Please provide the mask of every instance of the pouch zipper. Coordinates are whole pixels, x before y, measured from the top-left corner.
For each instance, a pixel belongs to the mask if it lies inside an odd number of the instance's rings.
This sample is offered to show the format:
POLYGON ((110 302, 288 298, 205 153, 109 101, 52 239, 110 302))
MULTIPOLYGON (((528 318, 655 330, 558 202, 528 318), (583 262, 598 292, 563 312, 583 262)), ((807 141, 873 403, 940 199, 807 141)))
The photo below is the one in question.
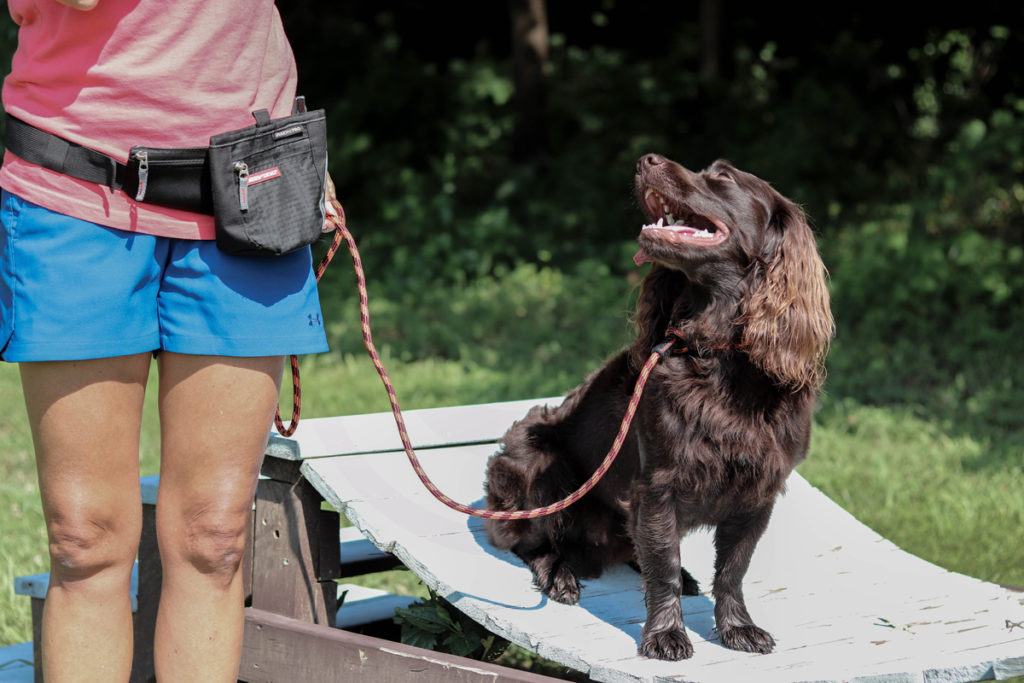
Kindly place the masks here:
POLYGON ((248 186, 249 169, 246 163, 240 161, 234 163, 233 167, 238 177, 238 186, 239 208, 244 211, 248 210, 247 186, 248 186))
POLYGON ((135 200, 139 202, 143 201, 146 193, 148 178, 148 154, 146 150, 140 150, 135 153, 135 158, 139 161, 138 174, 138 187, 135 200))

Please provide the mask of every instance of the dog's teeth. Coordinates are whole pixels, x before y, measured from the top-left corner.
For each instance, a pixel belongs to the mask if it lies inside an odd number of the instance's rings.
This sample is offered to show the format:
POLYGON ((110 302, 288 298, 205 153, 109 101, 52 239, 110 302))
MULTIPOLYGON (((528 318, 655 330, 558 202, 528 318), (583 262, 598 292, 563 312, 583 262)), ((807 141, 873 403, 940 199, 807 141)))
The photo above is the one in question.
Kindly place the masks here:
POLYGON ((675 224, 675 219, 673 215, 671 214, 666 214, 669 226, 675 224))
POLYGON ((650 197, 655 192, 652 188, 648 188, 645 192, 644 198, 646 199, 650 197))

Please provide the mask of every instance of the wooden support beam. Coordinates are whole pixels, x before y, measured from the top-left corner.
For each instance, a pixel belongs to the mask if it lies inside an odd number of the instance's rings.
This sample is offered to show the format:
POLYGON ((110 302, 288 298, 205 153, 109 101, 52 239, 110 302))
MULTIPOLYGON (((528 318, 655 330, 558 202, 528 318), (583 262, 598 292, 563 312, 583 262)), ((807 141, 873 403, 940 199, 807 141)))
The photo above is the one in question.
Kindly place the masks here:
POLYGON ((242 658, 238 679, 251 683, 268 683, 276 681, 302 681, 306 683, 334 683, 340 680, 367 680, 376 683, 407 683, 412 680, 427 683, 476 683, 480 682, 541 683, 554 683, 555 679, 527 672, 414 647, 337 629, 320 626, 253 608, 247 608, 242 658))
POLYGON ((155 624, 162 583, 162 568, 156 534, 156 500, 142 504, 143 527, 138 554, 138 583, 136 603, 137 607, 134 614, 134 650, 130 683, 148 683, 155 680, 155 672, 153 655, 155 624))
POLYGON ((321 509, 322 496, 298 473, 298 463, 287 463, 268 457, 262 474, 276 478, 261 479, 257 488, 252 553, 252 607, 327 626, 333 625, 337 609, 337 591, 334 579, 340 577, 340 562, 338 536, 340 524, 338 513, 321 509))
POLYGON ((45 603, 43 598, 31 597, 31 607, 33 638, 34 683, 43 683, 42 660, 41 648, 42 638, 41 630, 42 626, 42 614, 45 603))

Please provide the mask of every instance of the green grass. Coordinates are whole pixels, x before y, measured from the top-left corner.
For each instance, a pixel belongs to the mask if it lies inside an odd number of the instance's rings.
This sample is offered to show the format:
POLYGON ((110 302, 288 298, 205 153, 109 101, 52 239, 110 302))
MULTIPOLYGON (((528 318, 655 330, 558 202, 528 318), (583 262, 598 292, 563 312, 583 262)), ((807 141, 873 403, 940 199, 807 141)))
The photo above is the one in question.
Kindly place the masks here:
POLYGON ((16 576, 46 571, 47 567, 45 536, 45 528, 38 499, 38 491, 31 443, 24 406, 21 397, 21 386, 16 365, 0 364, 0 475, 0 516, 4 521, 4 533, 0 539, 0 638, 0 646, 31 639, 28 599, 13 594, 13 581, 16 576))
POLYGON ((1024 525, 1024 475, 1019 468, 998 466, 977 467, 990 445, 973 436, 951 434, 938 425, 917 416, 909 409, 869 407, 846 401, 826 399, 823 410, 819 413, 810 456, 799 472, 868 526, 909 552, 954 571, 1003 584, 1024 586, 1024 544, 1020 540, 1024 525))

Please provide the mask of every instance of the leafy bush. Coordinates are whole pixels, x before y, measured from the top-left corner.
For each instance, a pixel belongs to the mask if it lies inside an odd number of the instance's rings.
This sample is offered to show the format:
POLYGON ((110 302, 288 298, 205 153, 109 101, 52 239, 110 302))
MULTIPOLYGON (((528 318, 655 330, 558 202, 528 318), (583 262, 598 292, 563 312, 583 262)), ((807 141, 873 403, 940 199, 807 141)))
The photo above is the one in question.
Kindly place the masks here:
MULTIPOLYGON (((530 264, 496 269, 494 274, 452 284, 440 280, 425 286, 403 284, 401 275, 393 272, 389 279, 369 281, 370 311, 375 344, 379 350, 402 362, 431 359, 452 360, 505 374, 522 386, 531 384, 542 393, 561 393, 579 382, 596 364, 626 344, 630 336, 629 316, 633 307, 636 276, 617 275, 605 264, 585 259, 570 271, 530 264)), ((353 276, 343 268, 341 257, 321 288, 328 317, 328 332, 332 347, 341 353, 364 354, 353 276)), ((620 247, 620 259, 629 259, 632 247, 627 244, 620 247)))
POLYGON ((911 405, 945 421, 951 428, 987 435, 994 440, 984 460, 1024 467, 1024 438, 1019 429, 1019 407, 1024 397, 1024 368, 1012 361, 1024 331, 1024 203, 1024 189, 1019 180, 1021 162, 1012 150, 1024 140, 1024 118, 1002 109, 994 113, 987 124, 971 120, 948 145, 947 152, 928 172, 920 195, 903 203, 874 209, 871 220, 841 228, 823 242, 832 275, 833 305, 839 329, 830 358, 830 392, 868 403, 911 405))
POLYGON ((428 598, 417 602, 406 608, 396 608, 395 623, 401 625, 401 642, 405 644, 485 661, 492 661, 500 656, 508 646, 508 641, 499 638, 459 611, 430 590, 428 598))

